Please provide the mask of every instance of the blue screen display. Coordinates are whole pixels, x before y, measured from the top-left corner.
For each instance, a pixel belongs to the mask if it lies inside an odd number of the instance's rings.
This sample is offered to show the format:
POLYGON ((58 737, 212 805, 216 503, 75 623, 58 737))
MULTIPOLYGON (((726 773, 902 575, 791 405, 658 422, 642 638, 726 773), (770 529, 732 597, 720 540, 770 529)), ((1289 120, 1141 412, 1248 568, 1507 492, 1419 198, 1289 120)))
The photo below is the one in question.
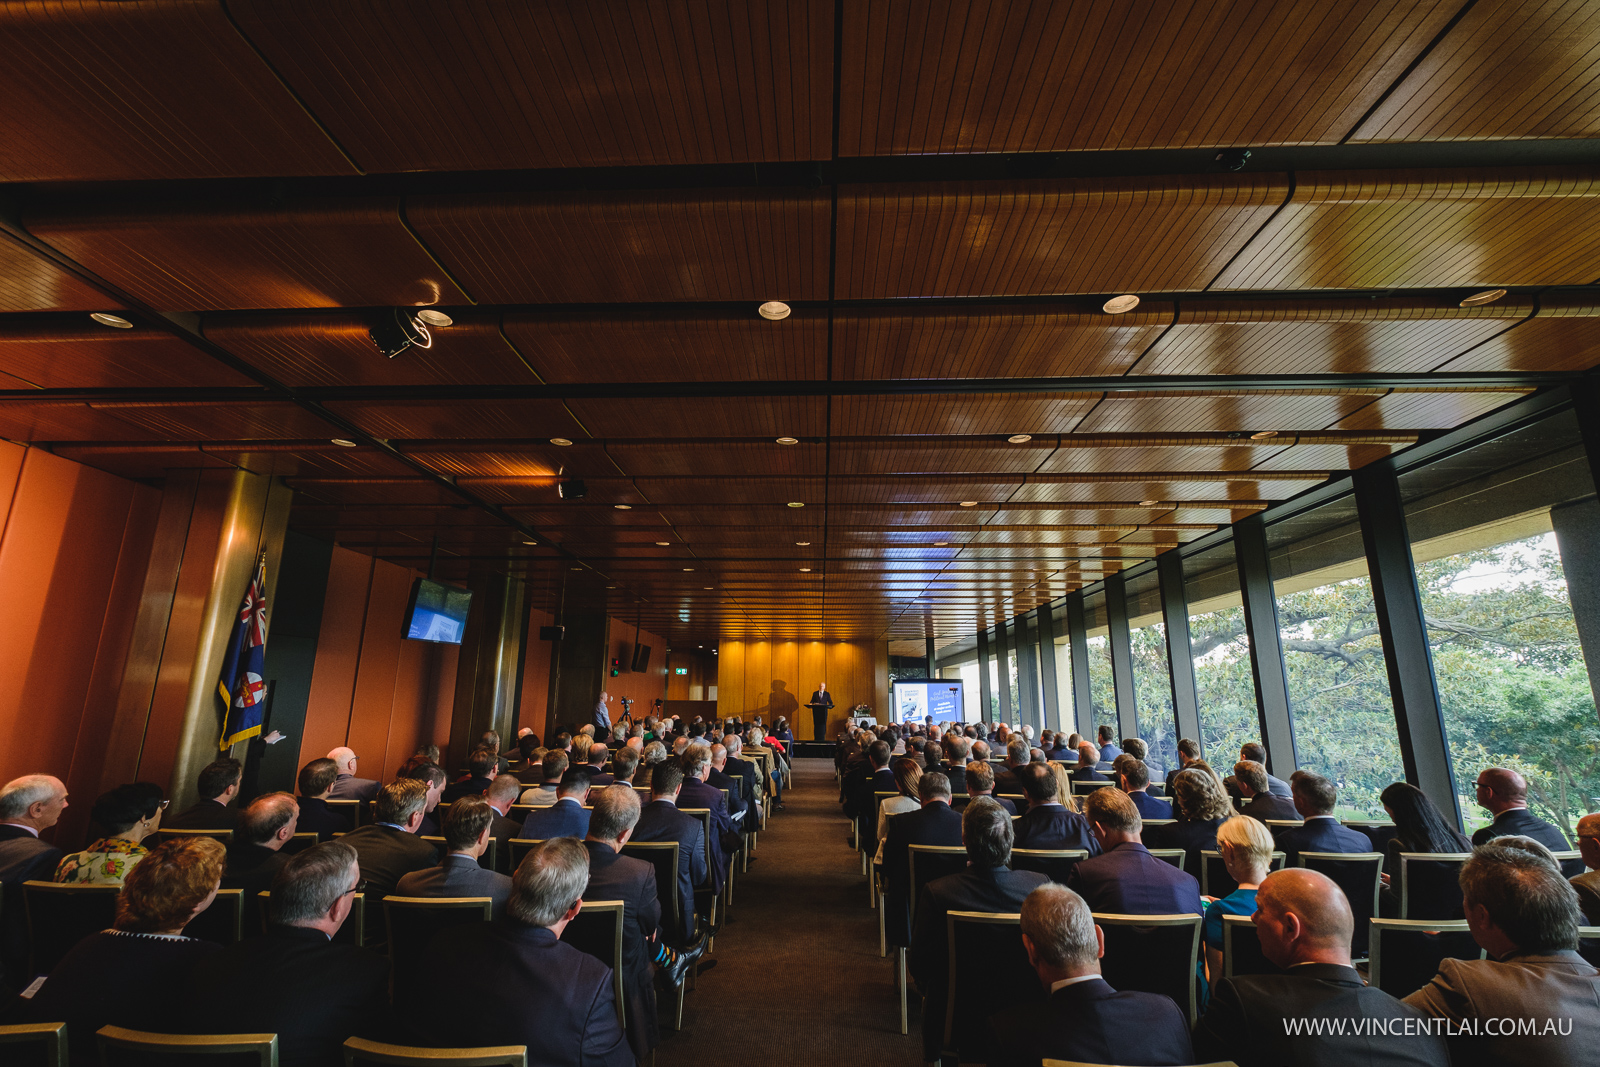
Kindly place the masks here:
POLYGON ((472 596, 472 591, 425 579, 418 579, 413 594, 405 635, 407 639, 456 644, 460 644, 472 596))

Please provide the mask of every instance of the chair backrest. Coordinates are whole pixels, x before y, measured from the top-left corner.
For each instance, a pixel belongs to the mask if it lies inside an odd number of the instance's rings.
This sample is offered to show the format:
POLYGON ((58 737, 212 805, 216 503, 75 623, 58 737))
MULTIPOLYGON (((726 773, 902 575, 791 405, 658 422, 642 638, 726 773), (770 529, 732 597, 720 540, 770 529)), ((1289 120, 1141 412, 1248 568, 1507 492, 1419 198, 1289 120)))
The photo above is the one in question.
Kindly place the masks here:
MULTIPOLYGON (((498 870, 497 865, 498 840, 491 836, 488 842, 488 846, 478 861, 480 868, 492 871, 498 870)), ((448 840, 444 836, 420 835, 422 840, 436 846, 439 856, 443 857, 449 854, 448 840)))
MULTIPOLYGON (((389 895, 381 899, 391 965, 391 980, 397 986, 408 977, 421 978, 420 961, 429 942, 441 930, 464 924, 490 921, 492 913, 492 897, 464 897, 438 898, 389 895)), ((407 1002, 396 988, 395 1003, 407 1002)))
POLYGON ((1341 824, 1348 828, 1363 833, 1372 841, 1372 851, 1385 852, 1389 840, 1396 836, 1396 826, 1389 820, 1341 820, 1341 824))
MULTIPOLYGON (((366 928, 367 898, 365 894, 358 892, 352 896, 352 908, 345 921, 331 939, 333 943, 364 947, 368 940, 366 928)), ((265 933, 271 921, 271 891, 259 892, 261 933, 265 933)))
POLYGON ((997 799, 1010 800, 1019 811, 1025 811, 1028 806, 1028 798, 1022 794, 1002 794, 994 793, 993 796, 997 799))
POLYGON ((1357 959, 1367 954, 1368 919, 1380 916, 1381 875, 1384 859, 1384 853, 1337 853, 1303 852, 1298 854, 1299 865, 1323 874, 1338 884, 1350 903, 1355 923, 1352 952, 1357 959))
POLYGON ((709 808, 680 808, 679 810, 698 819, 702 825, 706 856, 706 867, 709 879, 714 879, 715 866, 713 861, 714 855, 714 829, 712 813, 709 808))
POLYGON ((1045 850, 1041 849, 1021 849, 1013 848, 1011 868, 1045 874, 1051 881, 1065 885, 1075 865, 1089 856, 1086 849, 1045 850))
MULTIPOLYGON (((1227 871, 1220 852, 1216 850, 1201 850, 1200 882, 1202 895, 1221 897, 1227 896, 1238 888, 1238 884, 1227 871)), ((1286 853, 1279 851, 1273 851, 1269 864, 1269 871, 1282 869, 1286 858, 1286 853)))
POLYGON ((1570 879, 1584 873, 1585 869, 1581 852, 1574 850, 1553 851, 1552 855, 1561 867, 1564 876, 1570 879))
POLYGON ((1223 918, 1223 971, 1225 978, 1237 975, 1272 974, 1279 973, 1279 969, 1267 959, 1262 951, 1256 927, 1250 916, 1224 914, 1223 918))
POLYGON ((1484 952, 1473 938, 1464 919, 1454 921, 1376 918, 1369 921, 1369 948, 1368 983, 1398 998, 1407 996, 1426 985, 1438 971, 1441 960, 1448 958, 1474 960, 1484 958, 1484 952))
POLYGON ((908 858, 909 905, 911 922, 914 930, 916 906, 922 890, 927 883, 945 875, 960 873, 966 868, 967 857, 965 848, 961 846, 940 846, 912 844, 907 846, 908 858))
POLYGON ((1265 824, 1274 835, 1283 830, 1300 827, 1304 825, 1303 819, 1266 819, 1265 824))
POLYGON ((525 822, 526 818, 534 811, 544 809, 554 805, 554 800, 549 804, 526 804, 518 803, 510 805, 507 813, 507 817, 519 823, 525 822))
POLYGON ((42 1067, 68 1067, 66 1023, 62 1022, 0 1025, 0 1046, 8 1046, 8 1050, 2 1058, 8 1063, 35 1063, 42 1067), (24 1059, 23 1049, 33 1054, 24 1059))
POLYGON ((344 815, 353 829, 370 822, 370 805, 368 801, 353 799, 330 799, 326 801, 329 808, 344 815))
POLYGON ((23 884, 23 896, 31 949, 30 975, 47 974, 73 946, 85 936, 112 927, 120 885, 75 884, 29 881, 23 884))
POLYGON ((1175 817, 1166 819, 1141 819, 1143 827, 1174 825, 1176 821, 1175 817))
POLYGON ((1464 918, 1464 907, 1459 880, 1460 867, 1470 858, 1471 853, 1400 853, 1400 918, 1447 920, 1464 918))
POLYGON ((153 1065, 165 1063, 172 1057, 205 1057, 215 1062, 225 1058, 230 1062, 237 1062, 248 1056, 261 1067, 278 1067, 278 1040, 276 1034, 219 1034, 199 1035, 154 1033, 107 1025, 96 1032, 102 1063, 119 1067, 148 1063, 153 1065))
POLYGON ((992 1003, 1019 1006, 1044 1002, 1044 991, 1028 959, 1021 939, 1020 914, 953 911, 947 914, 948 977, 946 994, 944 1046, 962 1051, 961 1060, 980 1058, 991 1043, 986 1012, 958 1012, 957 1004, 992 1003))
POLYGON ((1203 916, 1199 914, 1139 915, 1095 913, 1093 918, 1105 934, 1106 950, 1102 963, 1103 977, 1115 989, 1156 993, 1168 996, 1186 1013, 1191 1025, 1196 1020, 1198 1006, 1194 980, 1200 945, 1203 916))
POLYGON ((679 884, 680 847, 677 841, 642 842, 628 841, 621 846, 620 853, 650 862, 655 869, 656 888, 663 915, 661 925, 675 940, 682 929, 685 902, 680 899, 679 884))
POLYGON ((510 838, 507 843, 510 856, 510 870, 515 871, 529 852, 539 845, 543 843, 544 839, 510 838))
POLYGON ((1583 958, 1593 966, 1597 966, 1596 961, 1600 959, 1600 926, 1580 926, 1579 931, 1579 940, 1578 951, 1583 958))
POLYGON ((1098 789, 1112 786, 1117 784, 1111 781, 1083 781, 1075 780, 1071 782, 1074 795, 1084 796, 1098 789))
POLYGON ((211 905, 192 920, 183 930, 185 936, 226 945, 235 943, 243 939, 243 889, 219 889, 211 905))
POLYGON ((1180 869, 1183 869, 1187 850, 1180 848, 1152 848, 1147 850, 1149 854, 1180 869))
POLYGON ((158 842, 185 836, 199 836, 210 837, 226 843, 232 838, 233 829, 199 829, 159 828, 157 832, 158 842))
POLYGON ((353 1037, 344 1042, 343 1050, 345 1067, 361 1067, 367 1063, 387 1067, 527 1067, 526 1045, 440 1049, 394 1045, 353 1037))
POLYGON ((584 901, 579 914, 565 927, 561 940, 599 959, 613 969, 614 993, 619 1023, 626 1030, 623 951, 624 902, 619 900, 609 901, 584 901))
POLYGON ((297 832, 281 846, 280 851, 287 855, 292 855, 312 846, 318 842, 320 834, 314 832, 297 832))

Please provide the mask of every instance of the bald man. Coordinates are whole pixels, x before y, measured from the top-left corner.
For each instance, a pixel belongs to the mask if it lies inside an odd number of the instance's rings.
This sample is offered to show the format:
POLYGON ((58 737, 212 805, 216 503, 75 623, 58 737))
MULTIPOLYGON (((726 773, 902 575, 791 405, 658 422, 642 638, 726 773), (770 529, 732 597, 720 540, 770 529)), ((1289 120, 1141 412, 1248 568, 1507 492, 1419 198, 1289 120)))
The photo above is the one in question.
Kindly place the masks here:
POLYGON ((1299 868, 1273 872, 1260 885, 1254 919, 1264 955, 1285 974, 1226 977, 1213 986, 1209 1008, 1194 1030, 1194 1051, 1197 1062, 1232 1060, 1242 1067, 1278 1067, 1289 1062, 1304 1067, 1448 1067, 1450 1060, 1443 1037, 1418 1031, 1421 1013, 1380 990, 1365 985, 1351 963, 1350 950, 1354 921, 1347 899, 1336 883, 1318 872, 1299 868), (1308 1034, 1293 1020, 1355 1020, 1381 1028, 1377 1037, 1352 1032, 1308 1034))
POLYGON ((1582 874, 1571 878, 1570 882, 1578 896, 1581 909, 1589 925, 1600 922, 1600 814, 1590 814, 1582 817, 1576 827, 1579 848, 1586 871, 1582 874))
MULTIPOLYGON (((1527 808, 1527 784, 1522 775, 1508 768, 1492 767, 1482 771, 1476 779, 1476 799, 1478 804, 1494 815, 1492 823, 1474 833, 1471 839, 1473 845, 1478 846, 1498 837, 1514 835, 1530 837, 1555 852, 1570 850, 1572 846, 1558 828, 1534 816, 1527 808)), ((1580 873, 1582 864, 1570 862, 1564 866, 1564 873, 1570 877, 1580 873)))
POLYGON ((333 760, 336 766, 337 774, 333 785, 328 795, 328 799, 342 799, 371 800, 376 796, 380 783, 374 780, 356 777, 358 756, 351 748, 341 746, 330 751, 326 758, 333 760))

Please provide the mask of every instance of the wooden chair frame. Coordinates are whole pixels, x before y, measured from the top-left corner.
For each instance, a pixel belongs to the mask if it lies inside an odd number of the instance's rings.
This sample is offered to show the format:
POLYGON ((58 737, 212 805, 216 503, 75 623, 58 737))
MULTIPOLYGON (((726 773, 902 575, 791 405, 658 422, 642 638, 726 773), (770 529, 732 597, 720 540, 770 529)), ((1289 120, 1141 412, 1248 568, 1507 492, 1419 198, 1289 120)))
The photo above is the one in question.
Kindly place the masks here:
POLYGON ((112 1059, 108 1052, 113 1049, 130 1049, 162 1057, 192 1055, 255 1054, 261 1067, 277 1067, 279 1051, 277 1034, 254 1034, 244 1033, 199 1035, 155 1033, 107 1025, 96 1032, 102 1067, 112 1067, 112 1059))
POLYGON ((45 1067, 69 1067, 66 1024, 62 1023, 41 1023, 0 1025, 0 1045, 21 1045, 37 1043, 43 1046, 45 1067))
POLYGON ((1188 957, 1186 974, 1191 977, 1187 984, 1189 992, 1188 1018, 1192 1027, 1198 1016, 1198 1003, 1196 985, 1193 980, 1198 962, 1204 916, 1200 914, 1137 915, 1112 913, 1093 913, 1094 922, 1102 926, 1154 927, 1161 926, 1180 927, 1189 925, 1192 929, 1192 937, 1188 957))
POLYGON ((543 843, 545 839, 526 839, 518 837, 507 840, 507 845, 511 863, 511 869, 515 871, 527 854, 539 845, 543 843))
POLYGON ((121 885, 93 884, 70 884, 32 880, 22 883, 22 895, 25 921, 28 930, 30 974, 42 973, 38 963, 34 933, 35 925, 33 901, 42 895, 77 896, 98 895, 114 897, 121 892, 121 885))
MULTIPOLYGON (((209 914, 216 909, 231 910, 229 925, 232 929, 234 944, 243 939, 243 889, 219 889, 213 902, 201 915, 209 914)), ((202 916, 196 916, 194 922, 199 922, 202 916)))
POLYGON ((959 922, 990 925, 1012 925, 1020 927, 1020 913, 996 913, 961 911, 947 912, 947 924, 946 928, 948 967, 943 1041, 944 1048, 952 1048, 958 966, 956 955, 956 927, 959 922))
POLYGON ((1223 947, 1222 951, 1223 967, 1223 977, 1234 978, 1234 963, 1235 957, 1233 945, 1235 932, 1240 926, 1248 926, 1254 930, 1256 924, 1250 916, 1223 914, 1223 947))
POLYGON ((1185 849, 1179 848, 1157 848, 1147 850, 1149 854, 1182 870, 1187 853, 1185 849))
POLYGON ((1013 848, 1011 855, 1013 859, 1012 868, 1017 869, 1035 870, 1035 868, 1020 868, 1015 861, 1018 856, 1026 858, 1074 860, 1080 862, 1087 859, 1089 854, 1087 849, 1023 849, 1013 848))
MULTIPOLYGON (((700 820, 702 824, 706 855, 706 865, 710 884, 714 886, 714 855, 713 836, 714 828, 711 808, 680 808, 679 810, 700 820)), ((721 897, 726 895, 727 888, 725 884, 723 895, 713 894, 711 901, 711 913, 710 924, 713 931, 719 927, 718 914, 718 904, 721 897)), ((714 949, 714 938, 708 941, 708 952, 714 949)), ((730 877, 732 872, 732 862, 730 857, 729 872, 730 877)))
MULTIPOLYGON (((1403 852, 1399 854, 1400 875, 1400 919, 1409 919, 1410 903, 1409 883, 1410 875, 1410 863, 1415 861, 1464 863, 1471 857, 1472 853, 1407 853, 1403 852)), ((1443 920, 1423 920, 1437 922, 1443 920)))
POLYGON ((352 1036, 344 1043, 343 1050, 345 1067, 354 1067, 359 1062, 382 1064, 391 1067, 424 1067, 431 1064, 440 1067, 527 1067, 526 1045, 441 1049, 387 1044, 352 1036))
POLYGON ((1381 891, 1382 887, 1381 874, 1385 854, 1377 852, 1353 853, 1302 852, 1297 854, 1300 867, 1309 868, 1306 858, 1326 862, 1353 862, 1357 861, 1375 863, 1375 868, 1373 880, 1371 917, 1375 918, 1380 917, 1381 891))
MULTIPOLYGON (((684 903, 678 890, 680 867, 680 856, 679 843, 674 841, 638 842, 629 841, 622 845, 620 854, 637 856, 642 852, 662 852, 670 855, 670 868, 672 911, 669 917, 674 931, 681 929, 684 903)), ((681 1030, 685 996, 685 980, 681 978, 675 988, 677 993, 677 1003, 674 1030, 681 1030)), ((658 874, 657 883, 659 887, 661 879, 658 874)))
MULTIPOLYGON (((1368 986, 1380 990, 1382 967, 1381 936, 1383 930, 1423 932, 1469 932, 1469 926, 1466 920, 1418 920, 1373 918, 1369 923, 1368 986)), ((1480 950, 1480 959, 1487 955, 1480 950)))
POLYGON ((156 834, 158 842, 171 838, 190 836, 197 836, 210 837, 226 843, 233 835, 233 829, 201 829, 167 828, 157 828, 156 834))
POLYGON ((601 915, 610 914, 614 920, 614 948, 613 959, 609 962, 613 972, 613 986, 619 1025, 626 1032, 626 1013, 623 958, 623 934, 625 903, 620 900, 608 900, 594 901, 584 900, 580 914, 601 915))
MULTIPOLYGON (((921 886, 916 877, 916 858, 918 854, 960 855, 964 857, 966 853, 964 846, 941 846, 912 844, 907 846, 908 882, 909 886, 908 901, 909 922, 911 929, 915 929, 916 906, 921 886)), ((909 998, 907 964, 907 946, 897 946, 895 966, 900 1008, 901 1034, 907 1034, 909 1029, 909 998)))
MULTIPOLYGON (((1209 890, 1209 868, 1207 860, 1215 860, 1219 865, 1223 862, 1220 850, 1200 850, 1200 873, 1201 895, 1206 896, 1214 895, 1209 890)), ((1274 850, 1269 861, 1269 872, 1283 869, 1286 862, 1286 852, 1274 850)), ((1219 896, 1223 894, 1214 894, 1219 896)))

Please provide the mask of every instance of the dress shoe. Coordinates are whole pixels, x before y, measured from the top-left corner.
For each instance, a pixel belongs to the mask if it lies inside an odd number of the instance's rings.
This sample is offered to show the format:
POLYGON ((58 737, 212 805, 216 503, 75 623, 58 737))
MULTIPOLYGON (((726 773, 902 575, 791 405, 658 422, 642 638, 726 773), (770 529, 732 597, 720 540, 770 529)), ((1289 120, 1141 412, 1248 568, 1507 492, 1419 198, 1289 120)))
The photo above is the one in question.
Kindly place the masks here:
POLYGON ((678 986, 690 968, 705 953, 709 939, 706 935, 702 937, 686 948, 678 952, 675 958, 665 969, 666 980, 670 986, 678 986))

